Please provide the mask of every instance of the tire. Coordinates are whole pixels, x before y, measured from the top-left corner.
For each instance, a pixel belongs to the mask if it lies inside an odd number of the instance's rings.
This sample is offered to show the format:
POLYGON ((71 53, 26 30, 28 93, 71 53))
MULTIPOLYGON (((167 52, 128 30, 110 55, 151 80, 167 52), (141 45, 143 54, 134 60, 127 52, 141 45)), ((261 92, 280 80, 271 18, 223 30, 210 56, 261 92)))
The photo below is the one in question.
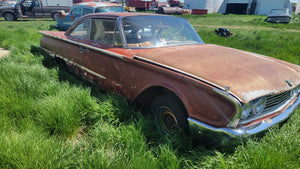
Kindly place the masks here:
POLYGON ((7 12, 3 14, 4 19, 7 21, 15 21, 16 20, 16 16, 12 13, 11 12, 7 12))
POLYGON ((53 21, 57 21, 57 14, 59 13, 56 12, 51 15, 51 16, 53 20, 53 21))
POLYGON ((164 95, 157 97, 153 102, 151 106, 151 111, 153 115, 154 122, 158 130, 161 134, 168 134, 174 132, 183 131, 184 133, 188 133, 188 126, 187 117, 188 117, 185 109, 179 99, 171 95, 164 95))

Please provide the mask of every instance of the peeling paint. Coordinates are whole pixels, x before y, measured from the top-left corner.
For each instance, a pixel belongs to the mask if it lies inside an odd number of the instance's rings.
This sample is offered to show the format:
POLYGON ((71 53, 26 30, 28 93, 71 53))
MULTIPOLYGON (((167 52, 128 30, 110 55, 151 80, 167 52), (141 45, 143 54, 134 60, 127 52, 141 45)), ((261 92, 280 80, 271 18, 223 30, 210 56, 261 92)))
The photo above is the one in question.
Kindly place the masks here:
POLYGON ((246 93, 241 93, 242 97, 248 102, 257 98, 263 96, 276 93, 279 91, 269 90, 253 90, 255 91, 251 91, 246 93))

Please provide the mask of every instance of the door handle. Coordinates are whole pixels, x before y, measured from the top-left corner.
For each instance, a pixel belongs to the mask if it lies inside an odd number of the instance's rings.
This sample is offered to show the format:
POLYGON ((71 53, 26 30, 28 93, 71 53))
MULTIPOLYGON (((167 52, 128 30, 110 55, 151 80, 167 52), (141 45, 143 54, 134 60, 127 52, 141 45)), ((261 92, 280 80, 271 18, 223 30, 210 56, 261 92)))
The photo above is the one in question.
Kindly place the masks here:
POLYGON ((80 51, 81 53, 89 51, 89 49, 84 47, 80 46, 80 51))

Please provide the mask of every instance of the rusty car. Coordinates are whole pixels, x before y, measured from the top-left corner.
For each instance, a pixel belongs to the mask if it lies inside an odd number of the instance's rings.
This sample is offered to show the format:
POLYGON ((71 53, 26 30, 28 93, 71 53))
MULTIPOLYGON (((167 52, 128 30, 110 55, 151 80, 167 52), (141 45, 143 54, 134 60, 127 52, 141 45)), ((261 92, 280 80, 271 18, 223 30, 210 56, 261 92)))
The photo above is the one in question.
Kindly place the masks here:
POLYGON ((57 13, 57 17, 56 21, 57 21, 56 27, 60 30, 67 30, 73 23, 75 21, 82 16, 87 14, 94 13, 113 12, 125 12, 125 9, 120 5, 115 3, 101 2, 86 2, 82 3, 77 3, 72 6, 69 13, 65 13, 64 11, 57 13))
POLYGON ((143 110, 152 113, 154 123, 160 133, 166 134, 181 131, 188 133, 192 131, 200 135, 204 133, 212 133, 221 137, 239 138, 257 134, 288 119, 298 107, 300 103, 300 66, 266 56, 236 49, 212 44, 206 44, 186 19, 180 17, 141 13, 102 13, 85 15, 75 22, 66 32, 50 31, 41 31, 42 37, 40 41, 40 47, 51 55, 65 62, 70 71, 90 82, 94 83, 106 90, 124 96, 130 103, 134 103, 143 110))

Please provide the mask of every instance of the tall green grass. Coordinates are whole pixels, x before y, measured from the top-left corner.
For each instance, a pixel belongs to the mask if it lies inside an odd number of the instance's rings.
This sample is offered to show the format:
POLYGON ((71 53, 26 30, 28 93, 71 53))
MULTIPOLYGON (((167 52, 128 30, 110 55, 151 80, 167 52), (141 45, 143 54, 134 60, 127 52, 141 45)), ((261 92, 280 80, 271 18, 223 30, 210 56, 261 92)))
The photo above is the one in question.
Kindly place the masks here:
POLYGON ((247 30, 239 29, 229 29, 234 35, 228 38, 221 37, 216 35, 213 28, 203 28, 199 26, 195 26, 199 33, 206 43, 217 44, 244 50, 269 56, 290 62, 296 64, 300 65, 300 48, 299 50, 300 42, 300 32, 291 32, 283 30, 267 30, 245 29, 247 30))
MULTIPOLYGON (((191 138, 183 137, 181 133, 168 137, 163 137, 157 133, 150 118, 142 116, 133 106, 129 105, 124 98, 102 91, 98 88, 69 74, 64 64, 55 60, 38 48, 40 37, 39 30, 51 30, 55 22, 39 20, 8 22, 0 20, 0 46, 12 51, 9 57, 0 59, 0 168, 154 168, 300 168, 299 156, 300 134, 299 130, 300 118, 300 109, 282 126, 269 130, 263 137, 251 138, 245 143, 232 147, 225 147, 218 149, 204 146, 191 138)), ((205 18, 207 22, 205 27, 196 26, 200 35, 206 42, 224 45, 255 52, 278 58, 294 63, 299 64, 300 60, 299 45, 299 32, 290 32, 280 28, 279 35, 269 30, 256 30, 242 24, 240 28, 233 29, 234 36, 229 38, 223 38, 214 34, 213 29, 207 26, 214 26, 222 17, 229 21, 236 22, 236 18, 247 23, 263 17, 255 17, 228 15, 229 16, 218 15, 205 18)), ((194 25, 200 25, 202 17, 190 16, 194 25)))
POLYGON ((183 15, 181 16, 187 19, 194 25, 199 25, 208 26, 206 25, 215 26, 231 26, 229 27, 237 26, 242 28, 243 30, 243 27, 255 29, 266 29, 270 28, 283 29, 287 29, 300 30, 300 16, 298 15, 293 14, 291 21, 289 24, 276 24, 270 23, 263 21, 268 17, 264 15, 260 16, 256 15, 237 15, 231 14, 227 15, 219 14, 209 14, 207 15, 183 15))

